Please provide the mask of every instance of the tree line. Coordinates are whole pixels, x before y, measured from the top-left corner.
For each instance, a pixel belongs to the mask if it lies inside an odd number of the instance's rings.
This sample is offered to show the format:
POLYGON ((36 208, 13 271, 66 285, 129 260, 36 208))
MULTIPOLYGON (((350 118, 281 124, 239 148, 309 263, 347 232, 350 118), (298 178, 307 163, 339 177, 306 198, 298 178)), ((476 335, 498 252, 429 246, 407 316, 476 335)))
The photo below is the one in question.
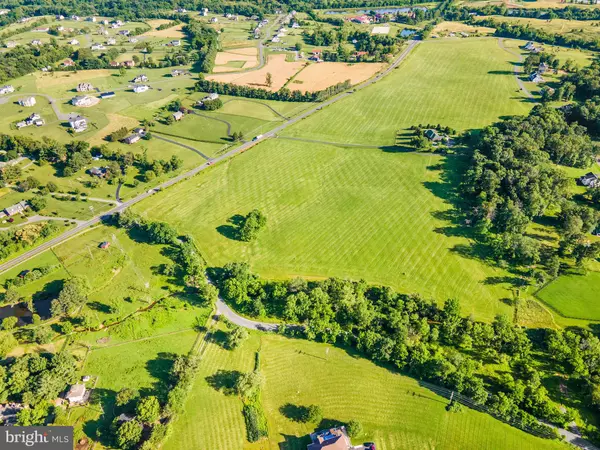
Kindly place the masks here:
MULTIPOLYGON (((535 368, 537 359, 550 360, 552 356, 547 349, 547 343, 553 336, 542 336, 542 343, 531 340, 527 333, 507 316, 497 316, 492 323, 483 323, 462 317, 459 302, 453 299, 447 300, 442 308, 416 295, 400 294, 387 287, 369 285, 363 281, 356 282, 332 278, 322 281, 308 281, 299 278, 285 281, 264 281, 251 272, 246 263, 229 263, 221 269, 214 269, 211 275, 216 281, 223 298, 239 312, 254 317, 275 317, 295 326, 281 327, 282 332, 303 336, 307 339, 352 346, 370 359, 382 363, 420 379, 429 380, 470 397, 476 404, 484 405, 497 416, 522 429, 535 430, 548 436, 555 436, 554 432, 538 422, 537 417, 564 427, 572 418, 572 411, 562 412, 555 406, 543 384, 545 373, 535 368), (500 377, 482 377, 483 366, 500 361, 508 362, 510 370, 500 377)), ((593 350, 594 356, 600 356, 600 345, 593 350)), ((588 349, 582 341, 581 348, 588 349)))
POLYGON ((20 45, 2 54, 0 61, 0 83, 28 74, 47 66, 51 66, 71 55, 73 50, 70 45, 60 46, 56 40, 52 39, 49 43, 38 46, 20 45))
POLYGON ((196 54, 196 62, 198 66, 198 71, 206 73, 210 73, 214 67, 216 55, 218 50, 218 34, 214 29, 196 21, 192 21, 184 26, 183 30, 189 37, 191 48, 195 50, 196 54))
POLYGON ((338 83, 323 90, 312 92, 302 92, 298 90, 292 91, 286 88, 282 88, 278 91, 270 91, 265 89, 233 84, 234 83, 224 83, 216 81, 202 79, 195 83, 195 90, 199 92, 212 92, 220 94, 227 95, 268 100, 274 100, 296 102, 315 102, 322 101, 330 97, 350 88, 352 86, 350 80, 338 83))

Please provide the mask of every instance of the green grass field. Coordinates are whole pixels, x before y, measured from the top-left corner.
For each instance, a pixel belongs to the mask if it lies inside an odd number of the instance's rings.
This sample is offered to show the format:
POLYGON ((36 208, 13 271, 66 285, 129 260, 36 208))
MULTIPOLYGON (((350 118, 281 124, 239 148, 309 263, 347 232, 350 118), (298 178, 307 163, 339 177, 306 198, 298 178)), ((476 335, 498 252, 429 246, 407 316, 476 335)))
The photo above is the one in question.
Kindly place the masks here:
POLYGON ((308 442, 307 435, 314 430, 314 426, 300 424, 287 418, 282 411, 283 405, 307 406, 315 403, 323 408, 324 419, 341 422, 358 419, 364 427, 364 434, 352 442, 356 445, 372 439, 381 450, 414 449, 562 449, 566 445, 536 438, 483 414, 467 409, 458 414, 445 411, 447 400, 420 386, 416 380, 396 374, 336 347, 302 340, 292 340, 274 335, 254 335, 235 351, 224 350, 214 342, 207 346, 193 390, 186 407, 186 412, 175 424, 174 431, 164 448, 168 450, 187 448, 217 448, 221 450, 256 449, 283 450, 304 450, 308 442), (207 378, 222 370, 248 371, 253 369, 254 353, 260 349, 261 370, 266 380, 262 392, 262 400, 269 426, 269 438, 255 444, 245 442, 245 430, 239 397, 223 395, 208 384, 207 378))
POLYGON ((281 134, 328 141, 382 145, 393 145, 398 131, 404 132, 412 125, 432 123, 463 130, 483 127, 506 115, 526 114, 531 106, 519 91, 512 72, 511 60, 515 57, 499 47, 496 38, 474 38, 458 40, 435 40, 421 43, 396 70, 373 86, 353 94, 351 98, 327 107, 323 111, 286 130, 281 134))
POLYGON ((584 275, 570 274, 561 276, 543 288, 537 295, 542 300, 563 315, 569 317, 583 319, 600 320, 600 304, 597 302, 600 297, 600 272, 595 272, 591 271, 584 275))
POLYGON ((376 149, 346 148, 282 140, 269 140, 246 153, 154 196, 151 201, 142 202, 134 209, 154 219, 166 220, 179 229, 193 233, 210 265, 220 266, 230 261, 249 260, 253 269, 265 277, 283 278, 302 276, 318 278, 330 276, 347 277, 394 286, 404 292, 417 292, 440 301, 452 296, 460 299, 467 314, 473 313, 475 317, 489 319, 498 313, 512 311, 501 299, 512 296, 502 283, 503 272, 486 266, 477 260, 460 255, 469 245, 468 239, 452 235, 452 224, 444 219, 450 208, 446 201, 450 189, 441 179, 441 165, 456 162, 433 154, 393 153, 376 149), (260 208, 268 217, 268 225, 255 242, 247 244, 226 237, 227 219, 236 214, 245 214, 253 208, 260 208))

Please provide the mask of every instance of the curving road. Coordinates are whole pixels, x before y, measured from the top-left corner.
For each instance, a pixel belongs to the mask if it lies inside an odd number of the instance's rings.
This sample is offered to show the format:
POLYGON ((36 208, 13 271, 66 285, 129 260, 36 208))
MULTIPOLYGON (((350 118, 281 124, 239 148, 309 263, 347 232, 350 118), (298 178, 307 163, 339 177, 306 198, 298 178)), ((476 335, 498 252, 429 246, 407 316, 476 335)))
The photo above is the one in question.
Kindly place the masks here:
POLYGON ((199 111, 191 110, 190 113, 198 116, 217 121, 223 123, 227 126, 227 136, 231 136, 232 124, 229 122, 223 119, 221 119, 207 115, 197 112, 199 111))
POLYGON ((181 181, 192 177, 214 164, 227 159, 237 154, 244 152, 260 142, 275 136, 288 127, 297 123, 324 108, 350 96, 354 92, 368 87, 387 75, 401 63, 419 43, 419 41, 409 41, 409 45, 394 61, 390 66, 372 78, 363 82, 350 91, 347 91, 322 102, 294 117, 268 132, 256 138, 252 141, 243 143, 220 156, 197 167, 173 178, 146 192, 142 193, 131 199, 118 205, 110 210, 87 221, 78 225, 74 228, 0 265, 0 273, 5 271, 67 240, 104 219, 154 195, 157 191, 167 188, 181 181))
POLYGON ((243 101, 251 103, 259 104, 269 109, 274 113, 280 117, 286 120, 290 118, 288 117, 287 117, 280 113, 271 106, 269 105, 256 100, 254 100, 243 98, 232 98, 223 102, 223 106, 224 105, 232 101, 243 101))
POLYGON ((164 137, 160 135, 153 131, 152 130, 152 134, 153 138, 159 139, 159 140, 173 144, 187 149, 197 154, 206 160, 209 161, 212 159, 193 147, 190 146, 164 137))
POLYGON ((73 113, 66 114, 61 112, 56 103, 57 101, 56 99, 48 95, 39 93, 17 93, 19 94, 14 94, 0 98, 0 104, 6 104, 10 98, 17 97, 30 96, 34 96, 42 97, 46 98, 49 102, 55 114, 59 120, 64 121, 69 121, 73 117, 77 116, 79 114, 73 113))
MULTIPOLYGON (((513 72, 518 85, 523 92, 528 98, 532 99, 535 97, 528 90, 525 86, 523 82, 518 76, 522 74, 518 65, 513 65, 513 72)), ((504 46, 504 38, 498 38, 498 44, 502 49, 511 54, 518 57, 520 62, 522 62, 523 58, 522 54, 509 49, 504 46)))
POLYGON ((244 318, 236 313, 228 306, 225 303, 220 296, 219 297, 216 303, 216 314, 226 317, 228 320, 237 325, 245 328, 263 331, 277 331, 279 325, 277 324, 255 321, 244 318))

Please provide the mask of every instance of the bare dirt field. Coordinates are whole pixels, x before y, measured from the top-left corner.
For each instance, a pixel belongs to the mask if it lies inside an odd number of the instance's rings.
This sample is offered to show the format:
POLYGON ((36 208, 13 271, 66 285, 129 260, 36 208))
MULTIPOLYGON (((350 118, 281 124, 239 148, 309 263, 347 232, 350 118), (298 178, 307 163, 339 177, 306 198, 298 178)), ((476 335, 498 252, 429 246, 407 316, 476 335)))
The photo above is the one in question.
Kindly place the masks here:
POLYGON ((218 52, 215 61, 215 66, 213 70, 214 73, 238 71, 242 69, 252 68, 258 64, 258 49, 255 47, 250 47, 246 48, 242 48, 229 50, 218 52), (235 65, 225 65, 231 62, 239 62, 240 66, 236 67, 235 65))
POLYGON ((292 90, 308 91, 311 92, 322 90, 337 83, 350 79, 352 84, 357 84, 369 78, 386 66, 384 63, 361 63, 351 64, 340 62, 325 62, 311 64, 298 74, 294 81, 288 87, 292 90), (294 83, 297 81, 301 83, 294 83))
POLYGON ((159 26, 171 22, 167 20, 151 20, 147 23, 152 26, 153 30, 146 32, 141 36, 149 36, 163 38, 184 38, 186 34, 182 32, 183 24, 180 24, 173 27, 161 30, 155 29, 159 26))
POLYGON ((139 121, 133 118, 117 114, 107 114, 106 116, 109 120, 109 124, 100 130, 91 137, 88 141, 91 145, 101 145, 105 143, 104 138, 111 133, 123 127, 130 129, 135 127, 139 125, 139 121))
POLYGON ((286 54, 269 55, 267 64, 261 69, 244 73, 228 74, 214 74, 206 77, 206 79, 227 83, 231 83, 275 91, 279 90, 286 82, 304 66, 305 62, 286 62, 286 54), (272 77, 272 86, 268 87, 265 82, 267 73, 271 73, 272 77))
POLYGON ((468 33, 491 34, 495 32, 496 29, 482 26, 473 26, 458 22, 445 22, 438 23, 433 30, 433 33, 441 34, 448 33, 458 33, 463 32, 468 33))
POLYGON ((77 72, 70 71, 60 72, 60 71, 48 73, 36 73, 36 85, 38 88, 46 88, 59 86, 72 83, 74 86, 80 82, 84 81, 88 81, 95 78, 106 77, 114 73, 106 69, 97 69, 95 70, 84 70, 77 72))

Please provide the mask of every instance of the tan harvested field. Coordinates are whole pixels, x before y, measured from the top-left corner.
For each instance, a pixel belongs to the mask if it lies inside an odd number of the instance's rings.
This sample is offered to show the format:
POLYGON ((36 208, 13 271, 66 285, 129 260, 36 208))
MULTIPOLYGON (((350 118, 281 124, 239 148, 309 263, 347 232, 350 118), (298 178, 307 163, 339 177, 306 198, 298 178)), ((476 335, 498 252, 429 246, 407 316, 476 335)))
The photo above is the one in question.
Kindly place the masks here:
POLYGON ((227 63, 234 61, 239 61, 243 62, 242 69, 252 68, 258 64, 258 49, 255 47, 249 47, 245 48, 242 48, 218 52, 215 61, 216 66, 213 70, 214 73, 225 72, 239 71, 241 67, 226 66, 227 63))
POLYGON ((496 0, 481 0, 483 1, 466 2, 462 2, 464 5, 476 7, 480 7, 488 5, 499 5, 503 4, 509 8, 563 8, 567 6, 570 6, 582 8, 594 8, 598 6, 594 5, 590 5, 573 3, 567 3, 562 0, 548 0, 526 1, 519 1, 507 2, 496 0))
POLYGON ((38 89, 60 86, 67 84, 71 84, 75 85, 83 81, 89 81, 95 78, 107 77, 112 73, 107 69, 97 69, 95 70, 87 70, 76 72, 70 71, 46 73, 41 72, 35 74, 36 78, 36 85, 38 89))
POLYGON ((109 120, 108 125, 101 129, 91 137, 88 141, 92 146, 97 145, 101 145, 105 143, 104 138, 111 133, 123 127, 130 129, 135 127, 139 125, 139 121, 133 118, 117 114, 107 114, 106 116, 109 120))
POLYGON ((450 33, 452 32, 457 33, 461 32, 470 33, 491 34, 495 32, 496 29, 482 26, 474 26, 458 22, 449 22, 444 21, 435 26, 432 33, 450 33))
POLYGON ((304 66, 305 62, 286 62, 286 54, 269 55, 267 64, 261 69, 244 73, 228 74, 214 74, 206 77, 207 79, 226 83, 233 83, 239 85, 262 88, 273 91, 277 91, 295 74, 304 66), (271 73, 272 77, 272 86, 268 87, 265 83, 267 73, 271 73))
POLYGON ((319 63, 311 64, 298 74, 294 81, 300 81, 298 84, 293 83, 288 87, 293 90, 297 89, 303 91, 307 91, 312 92, 322 90, 337 83, 350 79, 352 84, 357 84, 371 77, 387 65, 383 63, 361 63, 351 64, 340 62, 325 62, 319 63))
MULTIPOLYGON (((154 29, 143 34, 142 36, 148 36, 162 38, 183 38, 187 35, 182 31, 183 25, 184 24, 180 24, 173 27, 161 30, 156 30, 156 28, 162 24, 160 23, 155 26, 151 25, 154 29)), ((154 22, 160 22, 167 23, 170 21, 161 21, 158 20, 154 21, 150 21, 147 23, 154 22)))

